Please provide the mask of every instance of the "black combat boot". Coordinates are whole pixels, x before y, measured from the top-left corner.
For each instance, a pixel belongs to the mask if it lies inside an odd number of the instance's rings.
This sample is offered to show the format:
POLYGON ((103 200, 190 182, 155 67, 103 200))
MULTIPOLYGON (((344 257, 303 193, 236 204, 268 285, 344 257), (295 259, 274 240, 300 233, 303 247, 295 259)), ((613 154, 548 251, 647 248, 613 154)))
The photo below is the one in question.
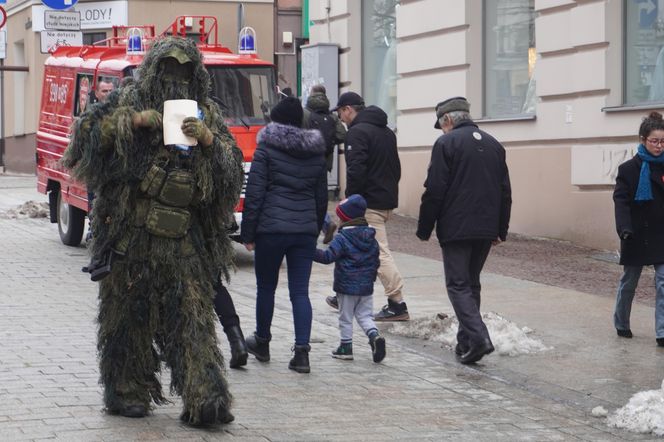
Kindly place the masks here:
POLYGON ((269 345, 270 339, 261 338, 254 333, 246 339, 246 345, 248 353, 253 355, 261 362, 268 362, 270 359, 269 345))
POLYGON ((248 352, 246 343, 241 329, 239 325, 234 325, 224 330, 228 339, 231 351, 231 359, 229 364, 230 368, 239 368, 247 364, 248 352))
POLYGON ((290 360, 288 368, 295 371, 299 373, 310 373, 309 357, 310 345, 295 345, 293 349, 294 355, 292 359, 290 360))

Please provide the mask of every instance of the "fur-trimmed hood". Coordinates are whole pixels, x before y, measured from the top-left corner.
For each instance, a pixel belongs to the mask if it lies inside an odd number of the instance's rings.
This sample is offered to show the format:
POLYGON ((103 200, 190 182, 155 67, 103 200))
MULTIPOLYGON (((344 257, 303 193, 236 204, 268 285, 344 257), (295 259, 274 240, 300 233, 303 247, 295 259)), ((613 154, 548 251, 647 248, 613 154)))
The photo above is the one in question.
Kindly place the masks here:
POLYGON ((257 138, 257 142, 282 151, 294 157, 302 158, 306 158, 318 155, 324 155, 326 150, 324 141, 318 130, 309 130, 298 128, 298 127, 271 122, 258 133, 257 138))

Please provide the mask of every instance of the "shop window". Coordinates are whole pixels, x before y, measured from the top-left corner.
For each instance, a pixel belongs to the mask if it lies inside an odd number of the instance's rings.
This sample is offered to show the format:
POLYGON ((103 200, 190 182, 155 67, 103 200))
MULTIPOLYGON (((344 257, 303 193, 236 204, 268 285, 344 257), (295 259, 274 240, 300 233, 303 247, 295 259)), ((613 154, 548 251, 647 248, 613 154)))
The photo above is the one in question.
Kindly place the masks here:
POLYGON ((624 4, 625 30, 624 79, 624 103, 629 104, 634 104, 664 101, 664 0, 626 0, 624 4))
POLYGON ((106 39, 107 37, 105 32, 91 32, 87 33, 83 33, 83 45, 92 45, 95 43, 106 39))
POLYGON ((377 105, 387 113, 389 126, 395 129, 396 123, 396 33, 396 10, 399 0, 362 0, 362 68, 363 72, 362 91, 366 105, 377 105))
POLYGON ((484 2, 484 93, 485 103, 484 116, 490 118, 509 117, 534 114, 536 105, 535 82, 536 49, 535 40, 535 19, 534 0, 491 0, 484 2))

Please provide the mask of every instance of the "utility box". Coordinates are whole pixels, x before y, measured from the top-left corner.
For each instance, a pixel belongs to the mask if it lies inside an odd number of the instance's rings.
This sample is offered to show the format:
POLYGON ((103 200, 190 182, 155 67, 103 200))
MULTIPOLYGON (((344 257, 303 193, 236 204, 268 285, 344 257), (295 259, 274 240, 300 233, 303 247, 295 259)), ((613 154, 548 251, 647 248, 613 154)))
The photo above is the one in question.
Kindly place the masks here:
MULTIPOLYGON (((305 105, 309 94, 310 88, 317 84, 325 85, 327 96, 330 102, 330 107, 334 107, 338 101, 339 73, 339 48, 337 44, 325 43, 318 43, 310 45, 304 45, 300 47, 301 51, 301 79, 302 101, 305 105)), ((338 159, 338 145, 335 151, 332 171, 328 175, 328 189, 337 191, 339 184, 338 159)))

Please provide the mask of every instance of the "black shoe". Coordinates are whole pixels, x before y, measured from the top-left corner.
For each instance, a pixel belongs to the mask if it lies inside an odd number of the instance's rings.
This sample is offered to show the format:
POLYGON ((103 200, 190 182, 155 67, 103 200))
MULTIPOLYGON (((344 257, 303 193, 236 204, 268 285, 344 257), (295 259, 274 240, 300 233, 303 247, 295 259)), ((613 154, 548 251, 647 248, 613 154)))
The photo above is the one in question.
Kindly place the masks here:
POLYGON ((337 349, 332 352, 332 357, 337 359, 346 360, 353 360, 353 354, 352 343, 341 343, 337 349))
POLYGON ((147 416, 148 410, 146 406, 142 404, 127 404, 120 402, 115 405, 117 406, 109 407, 108 412, 111 414, 115 414, 120 415, 125 417, 136 418, 141 418, 147 416))
POLYGON ((147 416, 147 408, 143 405, 128 405, 122 410, 121 415, 126 417, 137 418, 141 418, 147 416))
POLYGON ((294 354, 293 358, 289 362, 288 368, 295 371, 299 373, 310 373, 309 357, 310 345, 295 345, 293 348, 294 354))
POLYGON ((397 303, 389 299, 388 300, 388 304, 383 307, 374 317, 374 320, 379 322, 396 321, 409 321, 409 316, 406 303, 404 302, 397 303))
POLYGON ((629 329, 626 330, 616 329, 617 335, 624 338, 632 338, 633 336, 632 331, 629 329))
POLYGON ((337 229, 337 224, 332 221, 329 224, 327 229, 324 235, 323 242, 323 244, 329 244, 332 240, 337 229))
POLYGON ((457 343, 454 350, 456 355, 459 356, 460 356, 468 351, 468 347, 459 343, 457 343))
POLYGON ((326 297, 326 303, 331 307, 337 310, 339 309, 338 300, 336 296, 330 296, 326 297))
POLYGON ((372 335, 369 341, 372 351, 373 358, 373 362, 378 363, 384 359, 386 355, 386 342, 384 338, 378 334, 374 334, 376 335, 372 335))
POLYGON ((235 325, 228 328, 228 330, 224 330, 228 339, 231 351, 231 359, 229 363, 230 368, 239 368, 247 364, 248 354, 247 346, 241 329, 239 325, 235 325))
POLYGON ((485 339, 475 346, 471 346, 469 350, 458 358, 462 364, 471 364, 479 361, 482 357, 491 353, 494 351, 494 347, 489 339, 485 339))
POLYGON ((664 338, 656 338, 657 345, 660 347, 664 347, 664 338))
POLYGON ((268 362, 270 359, 269 345, 270 339, 261 338, 254 332, 251 336, 246 339, 246 344, 248 353, 254 355, 258 361, 263 362, 268 362))

